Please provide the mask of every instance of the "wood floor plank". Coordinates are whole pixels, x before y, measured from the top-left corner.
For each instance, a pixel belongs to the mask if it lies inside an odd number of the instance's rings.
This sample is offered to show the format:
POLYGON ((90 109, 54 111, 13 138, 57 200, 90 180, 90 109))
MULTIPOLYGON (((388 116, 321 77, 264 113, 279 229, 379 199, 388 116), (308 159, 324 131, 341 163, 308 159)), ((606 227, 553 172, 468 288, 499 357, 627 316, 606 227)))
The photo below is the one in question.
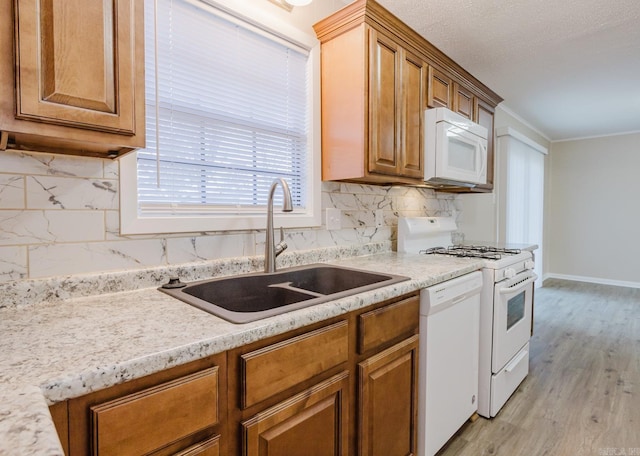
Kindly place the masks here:
POLYGON ((535 325, 530 350, 530 373, 497 416, 491 420, 482 418, 463 427, 438 454, 438 456, 505 456, 640 455, 640 289, 591 284, 553 279, 546 281, 544 287, 535 291, 535 325))

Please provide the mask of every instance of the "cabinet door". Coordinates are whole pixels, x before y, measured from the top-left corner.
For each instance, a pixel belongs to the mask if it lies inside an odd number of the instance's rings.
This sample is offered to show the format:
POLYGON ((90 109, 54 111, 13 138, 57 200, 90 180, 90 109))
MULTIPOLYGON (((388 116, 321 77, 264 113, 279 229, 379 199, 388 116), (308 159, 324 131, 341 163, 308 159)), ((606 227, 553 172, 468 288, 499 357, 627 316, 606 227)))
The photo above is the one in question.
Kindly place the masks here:
POLYGON ((415 335, 360 363, 358 367, 359 371, 359 429, 358 452, 359 456, 404 456, 416 454, 417 436, 417 393, 418 371, 418 335, 415 335))
POLYGON ((400 103, 399 104, 401 63, 401 48, 389 38, 371 29, 370 34, 370 74, 369 101, 370 105, 368 171, 374 173, 397 175, 399 170, 399 144, 400 140, 398 119, 400 103))
POLYGON ((462 87, 458 84, 454 82, 454 86, 453 111, 454 111, 465 117, 473 120, 474 108, 474 98, 473 94, 466 89, 462 87))
POLYGON ((349 378, 347 372, 343 372, 307 390, 258 414, 242 423, 243 435, 243 456, 335 456, 348 454, 347 441, 348 435, 348 392, 349 378))
POLYGON ((67 0, 63 1, 43 0, 16 0, 16 59, 19 65, 16 77, 16 118, 86 129, 129 135, 135 134, 135 65, 144 65, 135 61, 136 37, 136 33, 143 33, 142 28, 137 30, 134 11, 136 2, 132 0, 67 0))
POLYGON ((428 88, 427 105, 429 108, 444 107, 451 109, 453 104, 453 81, 447 75, 433 67, 430 65, 428 72, 428 88))
POLYGON ((402 133, 402 149, 400 164, 400 174, 407 177, 424 178, 424 122, 425 88, 427 76, 427 65, 418 57, 408 52, 402 52, 402 112, 400 128, 402 133))

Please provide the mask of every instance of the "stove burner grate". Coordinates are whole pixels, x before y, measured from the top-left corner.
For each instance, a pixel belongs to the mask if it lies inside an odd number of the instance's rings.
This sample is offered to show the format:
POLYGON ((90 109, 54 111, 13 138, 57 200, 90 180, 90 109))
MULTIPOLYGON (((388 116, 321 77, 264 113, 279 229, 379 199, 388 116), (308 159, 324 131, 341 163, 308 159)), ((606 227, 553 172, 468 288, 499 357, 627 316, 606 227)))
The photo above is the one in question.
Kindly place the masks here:
POLYGON ((476 245, 454 245, 447 247, 437 247, 421 250, 420 253, 425 254, 443 254, 457 257, 474 258, 478 258, 494 260, 498 260, 502 258, 502 255, 512 255, 522 252, 518 249, 510 249, 476 245))

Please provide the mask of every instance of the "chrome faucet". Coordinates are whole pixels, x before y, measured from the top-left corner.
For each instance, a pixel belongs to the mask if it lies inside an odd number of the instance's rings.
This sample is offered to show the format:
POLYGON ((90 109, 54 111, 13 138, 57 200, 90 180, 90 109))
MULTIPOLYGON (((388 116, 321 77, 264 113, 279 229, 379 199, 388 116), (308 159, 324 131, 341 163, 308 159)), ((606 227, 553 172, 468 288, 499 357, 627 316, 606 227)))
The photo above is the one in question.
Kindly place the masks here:
POLYGON ((281 241, 275 246, 274 239, 273 214, 273 198, 278 182, 282 187, 284 199, 282 212, 291 212, 293 209, 293 205, 290 190, 286 181, 282 178, 276 178, 271 185, 268 197, 268 205, 265 250, 265 267, 264 272, 267 273, 275 272, 276 268, 276 257, 286 249, 287 245, 284 241, 283 231, 281 227, 281 241))

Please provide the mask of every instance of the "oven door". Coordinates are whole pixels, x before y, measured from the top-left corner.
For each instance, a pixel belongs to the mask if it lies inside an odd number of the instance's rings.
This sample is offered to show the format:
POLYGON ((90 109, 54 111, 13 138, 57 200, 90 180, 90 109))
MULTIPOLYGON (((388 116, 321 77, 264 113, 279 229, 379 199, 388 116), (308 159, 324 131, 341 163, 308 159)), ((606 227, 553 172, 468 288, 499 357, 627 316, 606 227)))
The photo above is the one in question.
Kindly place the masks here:
POLYGON ((493 345, 492 350, 492 372, 497 373, 515 356, 530 339, 532 316, 533 288, 537 276, 532 271, 526 270, 511 278, 495 284, 494 291, 493 345))

